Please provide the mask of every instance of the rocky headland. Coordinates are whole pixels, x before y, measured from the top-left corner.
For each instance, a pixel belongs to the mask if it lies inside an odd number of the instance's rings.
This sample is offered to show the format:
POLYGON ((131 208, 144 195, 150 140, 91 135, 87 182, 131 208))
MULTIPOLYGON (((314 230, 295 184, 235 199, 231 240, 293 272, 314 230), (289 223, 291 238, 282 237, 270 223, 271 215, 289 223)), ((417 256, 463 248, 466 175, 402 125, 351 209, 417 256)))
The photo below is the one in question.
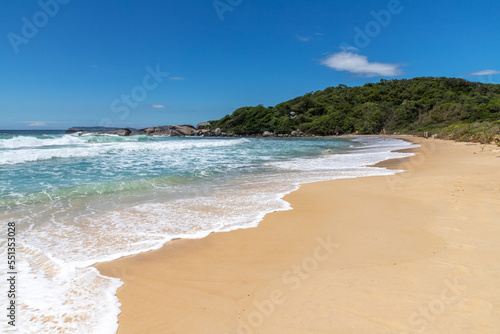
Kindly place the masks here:
MULTIPOLYGON (((74 127, 70 128, 65 131, 66 134, 73 134, 84 135, 89 134, 106 135, 129 136, 140 135, 174 137, 199 136, 208 137, 240 137, 242 136, 223 132, 220 128, 210 129, 210 123, 207 122, 200 123, 195 127, 191 125, 169 125, 165 126, 149 127, 141 129, 127 128, 97 127, 74 127)), ((289 134, 276 134, 265 130, 261 135, 250 135, 250 137, 299 137, 305 135, 301 132, 297 131, 293 131, 289 134)))
POLYGON ((169 125, 165 126, 149 127, 141 129, 125 128, 86 127, 73 127, 65 131, 66 134, 72 134, 76 133, 80 135, 89 134, 107 135, 130 136, 138 135, 157 136, 177 137, 194 136, 219 137, 232 137, 233 135, 222 132, 220 129, 211 130, 206 127, 208 127, 205 123, 201 123, 196 127, 189 125, 169 125))

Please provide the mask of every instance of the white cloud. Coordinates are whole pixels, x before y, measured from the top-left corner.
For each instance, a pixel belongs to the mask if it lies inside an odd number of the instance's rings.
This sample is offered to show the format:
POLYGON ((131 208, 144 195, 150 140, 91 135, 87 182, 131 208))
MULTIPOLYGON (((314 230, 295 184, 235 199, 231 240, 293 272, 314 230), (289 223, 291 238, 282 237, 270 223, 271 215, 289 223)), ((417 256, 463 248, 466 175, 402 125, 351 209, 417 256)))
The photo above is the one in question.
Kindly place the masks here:
POLYGON ((491 75, 500 74, 500 71, 494 70, 482 70, 484 71, 479 71, 470 73, 469 75, 472 76, 480 76, 491 75))
POLYGON ((185 80, 185 78, 183 77, 171 77, 168 79, 173 80, 185 80))
POLYGON ((307 42, 311 40, 311 38, 307 36, 296 35, 296 37, 299 41, 303 42, 307 42))
POLYGON ((166 108, 166 106, 157 104, 156 105, 152 105, 152 108, 166 108))
POLYGON ((35 121, 33 122, 27 122, 28 124, 28 126, 33 127, 44 127, 48 125, 44 122, 39 122, 35 121))
POLYGON ((351 46, 343 46, 339 48, 343 49, 341 50, 345 52, 354 51, 359 51, 359 49, 355 47, 351 46))
MULTIPOLYGON (((36 127, 44 127, 57 125, 62 126, 60 125, 66 126, 68 123, 68 121, 18 121, 18 123, 23 124, 27 125, 25 126, 36 127)), ((78 122, 76 121, 69 121, 72 122, 78 122)))
POLYGON ((321 61, 322 65, 326 66, 338 71, 347 71, 361 76, 368 77, 382 76, 387 77, 397 76, 403 74, 399 64, 394 64, 373 62, 369 62, 366 56, 361 55, 344 51, 330 55, 321 61))

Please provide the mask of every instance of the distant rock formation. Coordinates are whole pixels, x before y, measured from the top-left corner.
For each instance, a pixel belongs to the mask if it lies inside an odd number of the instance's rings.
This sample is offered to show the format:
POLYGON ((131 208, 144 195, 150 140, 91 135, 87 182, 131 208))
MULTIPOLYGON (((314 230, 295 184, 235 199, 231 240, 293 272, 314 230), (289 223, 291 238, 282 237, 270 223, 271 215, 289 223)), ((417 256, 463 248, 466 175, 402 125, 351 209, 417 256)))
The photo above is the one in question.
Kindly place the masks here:
POLYGON ((66 134, 72 134, 77 133, 80 135, 86 134, 107 135, 129 136, 137 135, 158 136, 175 137, 194 136, 217 137, 233 137, 233 135, 225 133, 219 128, 218 128, 213 131, 207 128, 210 124, 206 122, 204 123, 200 123, 197 128, 191 125, 175 125, 152 127, 142 129, 122 128, 90 127, 73 127, 65 131, 66 134))
POLYGON ((126 128, 124 129, 122 129, 116 130, 115 134, 121 136, 128 136, 130 135, 132 131, 130 129, 126 128))
POLYGON ((170 136, 174 137, 179 136, 190 136, 195 135, 196 128, 191 125, 178 125, 176 126, 167 126, 151 127, 139 130, 134 133, 135 135, 144 134, 150 136, 170 136))
MULTIPOLYGON (((202 122, 195 127, 191 125, 173 125, 150 127, 141 129, 127 128, 95 127, 74 127, 70 128, 65 131, 66 134, 77 134, 82 135, 86 134, 105 135, 130 136, 140 135, 172 137, 201 136, 206 137, 240 137, 240 135, 236 135, 224 132, 219 128, 212 130, 209 122, 202 122)), ((259 135, 249 135, 249 137, 303 137, 305 133, 296 130, 288 134, 277 134, 270 131, 265 131, 259 135)))
MULTIPOLYGON (((107 132, 111 132, 120 130, 124 130, 122 128, 97 126, 95 127, 74 127, 70 128, 65 131, 66 134, 79 133, 88 133, 107 132)), ((136 130, 134 129, 128 129, 131 130, 136 130)))

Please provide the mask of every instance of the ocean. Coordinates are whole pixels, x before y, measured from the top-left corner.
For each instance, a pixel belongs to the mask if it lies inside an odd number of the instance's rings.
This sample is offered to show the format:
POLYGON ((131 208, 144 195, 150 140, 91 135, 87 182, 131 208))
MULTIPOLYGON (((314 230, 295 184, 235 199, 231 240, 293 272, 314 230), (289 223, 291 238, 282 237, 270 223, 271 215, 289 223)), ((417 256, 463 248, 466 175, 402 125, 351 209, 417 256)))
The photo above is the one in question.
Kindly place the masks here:
MULTIPOLYGON (((197 138, 91 135, 83 136, 65 135, 63 131, 0 131, 0 220, 4 229, 0 242, 3 262, 7 273, 7 224, 12 221, 16 224, 17 316, 16 328, 9 326, 4 315, 0 327, 4 332, 16 329, 21 333, 116 333, 120 302, 115 293, 122 284, 120 280, 103 276, 90 265, 158 248, 175 238, 202 238, 213 232, 255 227, 268 212, 291 209, 288 203, 282 200, 284 195, 295 190, 302 184, 318 181, 379 175, 393 175, 396 171, 368 166, 384 160, 412 155, 393 151, 415 146, 402 140, 382 138, 197 138)), ((3 273, 0 283, 3 305, 7 305, 8 275, 3 273)))

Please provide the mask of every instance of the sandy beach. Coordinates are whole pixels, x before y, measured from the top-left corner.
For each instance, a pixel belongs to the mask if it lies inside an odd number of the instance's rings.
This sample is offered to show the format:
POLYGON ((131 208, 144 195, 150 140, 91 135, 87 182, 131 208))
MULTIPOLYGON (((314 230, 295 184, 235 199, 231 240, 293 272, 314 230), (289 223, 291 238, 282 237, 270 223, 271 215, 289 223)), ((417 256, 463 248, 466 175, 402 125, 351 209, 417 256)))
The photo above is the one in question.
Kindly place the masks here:
POLYGON ((118 333, 317 333, 500 333, 500 148, 488 146, 430 139, 408 138, 421 145, 414 157, 383 162, 380 166, 408 171, 396 175, 337 180, 307 184, 284 198, 294 209, 267 214, 258 227, 213 234, 203 239, 171 241, 161 249, 96 265, 103 275, 121 278, 124 284, 117 294, 122 305, 118 333))

